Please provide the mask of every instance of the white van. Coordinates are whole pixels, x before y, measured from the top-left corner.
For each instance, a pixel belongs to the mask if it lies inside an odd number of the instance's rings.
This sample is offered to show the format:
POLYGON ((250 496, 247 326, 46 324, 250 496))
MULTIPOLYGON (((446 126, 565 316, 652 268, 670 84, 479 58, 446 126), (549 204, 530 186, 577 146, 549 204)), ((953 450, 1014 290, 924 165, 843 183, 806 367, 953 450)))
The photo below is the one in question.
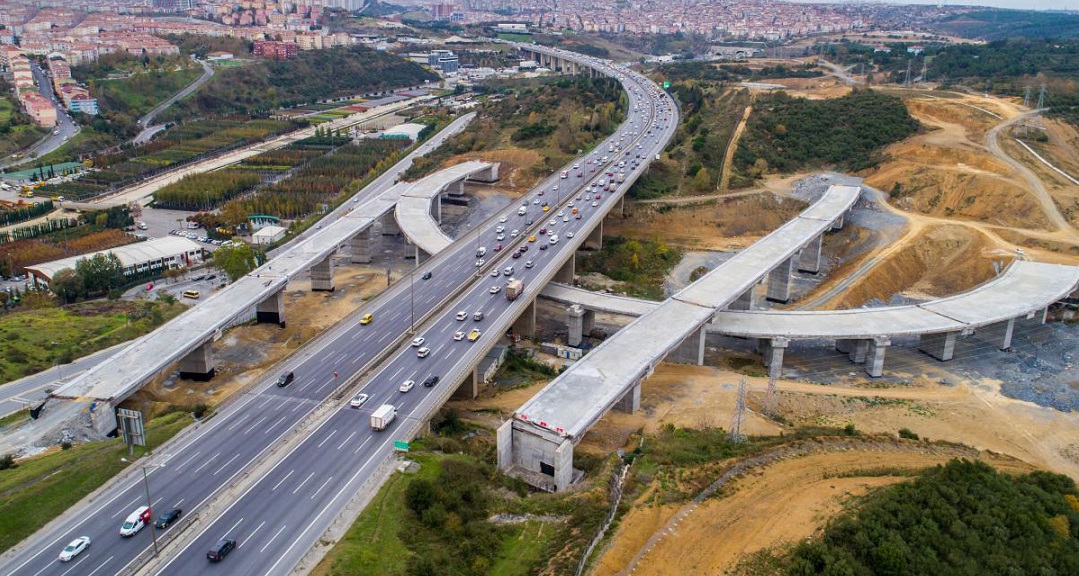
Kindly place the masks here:
POLYGON ((486 254, 486 247, 482 247, 477 248, 476 255, 477 258, 482 257, 486 254))
POLYGON ((151 511, 149 507, 145 506, 141 506, 129 515, 125 520, 120 530, 121 537, 129 537, 135 535, 149 523, 151 519, 151 511))
POLYGON ((528 210, 523 206, 519 208, 518 212, 517 212, 519 216, 524 216, 528 210))

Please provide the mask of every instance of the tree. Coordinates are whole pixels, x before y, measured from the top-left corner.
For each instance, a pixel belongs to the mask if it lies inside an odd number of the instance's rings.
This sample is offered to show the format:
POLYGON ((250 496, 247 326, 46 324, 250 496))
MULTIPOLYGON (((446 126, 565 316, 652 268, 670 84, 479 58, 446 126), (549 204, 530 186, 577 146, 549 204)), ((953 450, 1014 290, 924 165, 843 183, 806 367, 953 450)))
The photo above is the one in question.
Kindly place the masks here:
POLYGON ((88 295, 105 293, 122 285, 124 281, 123 270, 123 265, 117 256, 111 252, 97 254, 89 258, 84 258, 77 261, 75 271, 75 275, 81 285, 82 293, 88 295))
POLYGON ((56 273, 53 277, 50 283, 50 289, 63 303, 72 303, 78 300, 81 295, 81 284, 76 276, 75 271, 70 269, 63 269, 56 273))
POLYGON ((214 261, 216 266, 225 272, 232 283, 251 271, 256 267, 256 259, 252 246, 238 239, 233 239, 232 241, 225 243, 214 252, 214 261))

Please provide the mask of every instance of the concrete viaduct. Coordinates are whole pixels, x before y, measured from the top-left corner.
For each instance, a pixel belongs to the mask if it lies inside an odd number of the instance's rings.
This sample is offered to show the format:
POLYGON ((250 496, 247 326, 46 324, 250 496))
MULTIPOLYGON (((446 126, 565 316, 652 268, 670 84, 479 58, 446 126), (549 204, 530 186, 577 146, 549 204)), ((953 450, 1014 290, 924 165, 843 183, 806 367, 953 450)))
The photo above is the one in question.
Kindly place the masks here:
POLYGON ((416 264, 420 261, 421 254, 425 256, 436 254, 452 244, 453 240, 441 230, 443 194, 452 197, 462 197, 465 193, 464 183, 468 180, 490 183, 498 180, 498 164, 476 161, 468 161, 447 168, 408 185, 400 195, 395 208, 395 218, 406 238, 414 245, 416 264))

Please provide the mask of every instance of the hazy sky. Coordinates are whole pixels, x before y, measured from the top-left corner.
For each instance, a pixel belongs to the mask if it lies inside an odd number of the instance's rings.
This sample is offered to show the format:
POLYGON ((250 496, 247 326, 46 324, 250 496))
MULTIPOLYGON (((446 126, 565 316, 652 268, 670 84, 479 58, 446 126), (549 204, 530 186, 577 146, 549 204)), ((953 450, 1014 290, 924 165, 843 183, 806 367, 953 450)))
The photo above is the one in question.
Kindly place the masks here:
MULTIPOLYGON (((1003 8, 1045 10, 1049 9, 1058 10, 1064 9, 1079 10, 1079 0, 945 0, 908 0, 886 0, 879 3, 894 4, 939 4, 943 2, 950 6, 961 5, 989 6, 1003 8)), ((790 0, 795 2, 830 3, 843 2, 843 0, 790 0)))

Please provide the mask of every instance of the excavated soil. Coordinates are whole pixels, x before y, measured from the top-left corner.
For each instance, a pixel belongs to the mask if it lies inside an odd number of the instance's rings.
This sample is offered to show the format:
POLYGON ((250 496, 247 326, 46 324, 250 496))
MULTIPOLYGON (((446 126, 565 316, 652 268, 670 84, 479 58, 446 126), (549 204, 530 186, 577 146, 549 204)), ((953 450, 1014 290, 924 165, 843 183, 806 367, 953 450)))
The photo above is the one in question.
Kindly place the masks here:
POLYGON ((443 168, 467 161, 473 160, 499 163, 499 181, 491 186, 512 196, 517 197, 527 192, 541 179, 533 173, 533 168, 543 162, 539 151, 514 148, 475 152, 454 156, 444 163, 443 168))

